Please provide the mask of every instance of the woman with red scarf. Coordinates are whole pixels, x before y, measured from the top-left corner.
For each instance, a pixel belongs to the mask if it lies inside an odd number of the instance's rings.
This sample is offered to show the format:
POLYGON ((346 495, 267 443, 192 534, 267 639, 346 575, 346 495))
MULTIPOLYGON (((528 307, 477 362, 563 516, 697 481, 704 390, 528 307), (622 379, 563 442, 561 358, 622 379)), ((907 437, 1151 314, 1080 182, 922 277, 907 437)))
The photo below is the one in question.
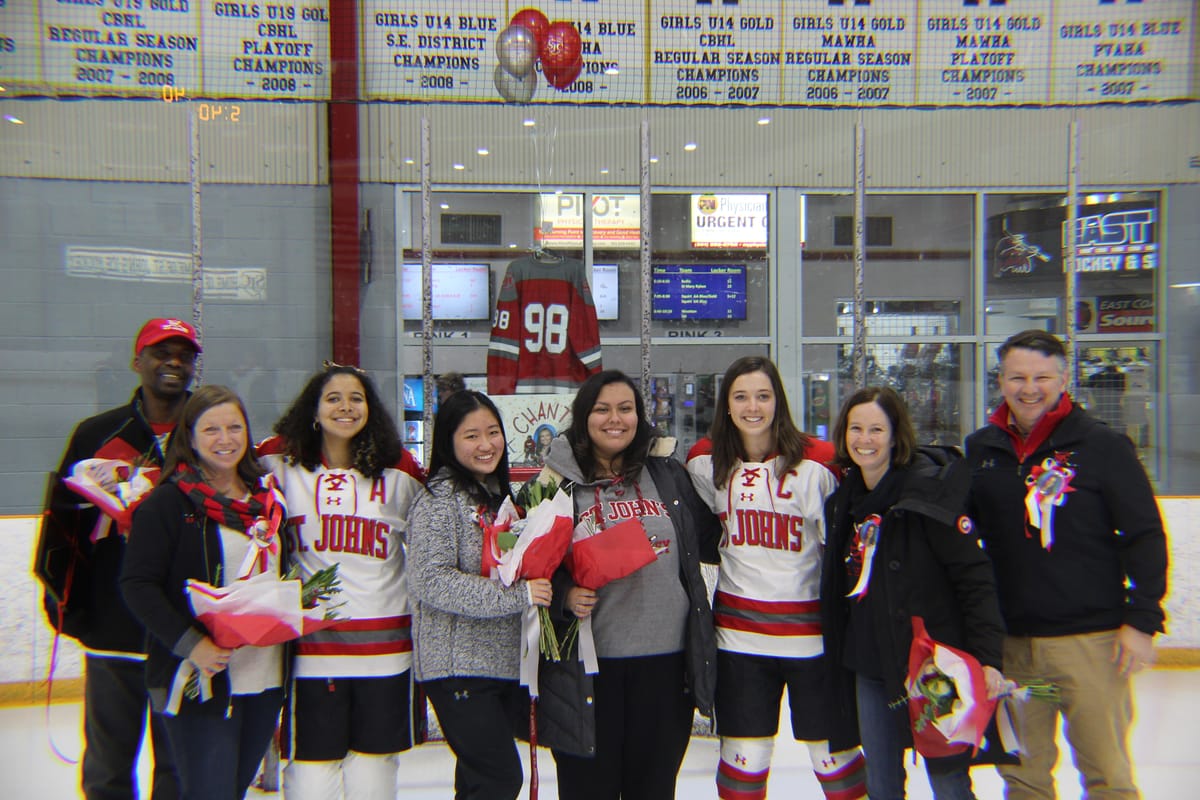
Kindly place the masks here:
POLYGON ((282 574, 281 524, 287 513, 272 478, 254 458, 244 404, 232 390, 216 385, 201 387, 188 401, 168 448, 160 482, 135 513, 121 578, 121 588, 127 606, 148 631, 147 686, 153 709, 162 713, 175 757, 183 800, 236 800, 244 797, 275 730, 283 697, 283 646, 227 648, 218 647, 191 611, 184 589, 188 578, 220 586, 259 572, 282 574), (193 671, 211 683, 212 697, 187 699, 182 689, 193 671))

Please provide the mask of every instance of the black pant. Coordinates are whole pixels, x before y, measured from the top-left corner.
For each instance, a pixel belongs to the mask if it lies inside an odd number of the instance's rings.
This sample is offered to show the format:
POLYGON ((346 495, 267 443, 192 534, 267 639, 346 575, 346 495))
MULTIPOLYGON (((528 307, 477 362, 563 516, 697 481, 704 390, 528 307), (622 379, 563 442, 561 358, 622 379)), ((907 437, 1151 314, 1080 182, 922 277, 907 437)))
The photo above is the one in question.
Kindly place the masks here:
MULTIPOLYGON (((87 800, 131 800, 138 796, 136 771, 138 755, 144 735, 148 704, 143 661, 92 656, 86 658, 84 717, 85 748, 82 767, 82 789, 87 800)), ((159 713, 149 713, 154 759, 152 800, 176 800, 180 794, 171 748, 159 713)))
POLYGON ((515 682, 486 678, 448 678, 422 683, 423 687, 435 711, 444 736, 456 757, 455 784, 455 800, 516 800, 523 784, 523 770, 514 737, 521 731, 521 715, 529 713, 526 691, 515 682))
POLYGON ((690 740, 694 706, 692 697, 685 689, 684 654, 678 653, 636 658, 600 659, 594 686, 596 733, 596 755, 592 759, 554 751, 560 800, 669 800, 674 797, 677 775, 690 740))

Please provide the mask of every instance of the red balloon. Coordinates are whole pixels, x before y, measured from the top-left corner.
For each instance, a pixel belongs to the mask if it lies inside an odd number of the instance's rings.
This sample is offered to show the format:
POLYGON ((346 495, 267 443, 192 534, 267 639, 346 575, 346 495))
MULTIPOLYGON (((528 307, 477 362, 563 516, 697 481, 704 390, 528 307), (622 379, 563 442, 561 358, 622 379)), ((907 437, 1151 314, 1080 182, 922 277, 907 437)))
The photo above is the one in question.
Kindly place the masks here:
POLYGON ((572 64, 561 66, 553 65, 542 59, 542 70, 547 83, 559 90, 564 89, 576 80, 583 67, 583 61, 581 57, 572 64))
POLYGON ((544 44, 539 49, 544 71, 548 67, 553 70, 560 70, 572 66, 581 59, 582 41, 578 31, 571 23, 563 21, 556 21, 549 26, 544 44))
POLYGON ((548 18, 539 10, 531 8, 519 10, 512 18, 510 24, 523 26, 533 34, 540 50, 545 41, 550 24, 548 18))

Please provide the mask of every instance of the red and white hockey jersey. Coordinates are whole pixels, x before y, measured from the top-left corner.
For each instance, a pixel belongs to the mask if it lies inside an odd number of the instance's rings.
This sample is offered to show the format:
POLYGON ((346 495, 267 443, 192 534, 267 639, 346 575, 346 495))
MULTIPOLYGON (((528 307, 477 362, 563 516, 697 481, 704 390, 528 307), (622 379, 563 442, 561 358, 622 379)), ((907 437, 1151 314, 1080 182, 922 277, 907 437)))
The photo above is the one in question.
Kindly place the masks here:
POLYGON ((291 557, 299 563, 303 579, 336 562, 342 589, 332 602, 341 604, 336 613, 345 620, 297 641, 295 677, 379 677, 399 674, 411 666, 412 650, 410 607, 404 576, 405 554, 404 533, 409 506, 424 483, 423 469, 407 451, 398 463, 373 481, 354 469, 333 469, 322 466, 314 472, 284 462, 284 443, 280 437, 271 437, 258 446, 259 458, 273 471, 286 500, 293 532, 291 557))
POLYGON ((526 256, 509 264, 499 294, 487 358, 488 394, 552 393, 575 389, 588 377, 602 369, 598 322, 583 263, 570 258, 554 263, 544 263, 526 256))
POLYGON ((717 490, 712 476, 711 440, 701 439, 689 452, 687 466, 698 492, 721 519, 724 530, 720 546, 720 567, 713 612, 719 649, 746 654, 796 658, 823 654, 819 598, 820 571, 825 539, 824 502, 837 486, 837 474, 831 466, 835 453, 831 443, 813 438, 799 465, 779 476, 775 458, 762 463, 738 463, 728 484, 717 490))

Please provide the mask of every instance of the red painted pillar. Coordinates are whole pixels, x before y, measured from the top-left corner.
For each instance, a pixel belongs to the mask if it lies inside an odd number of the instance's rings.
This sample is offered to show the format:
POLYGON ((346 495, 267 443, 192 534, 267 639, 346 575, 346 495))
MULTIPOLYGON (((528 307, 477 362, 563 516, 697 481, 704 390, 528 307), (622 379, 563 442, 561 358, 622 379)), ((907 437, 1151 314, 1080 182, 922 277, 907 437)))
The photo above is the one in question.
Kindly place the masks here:
POLYGON ((332 303, 331 311, 333 360, 339 363, 357 365, 359 361, 360 290, 359 201, 359 80, 357 16, 357 3, 352 0, 330 0, 331 99, 328 105, 332 303))

